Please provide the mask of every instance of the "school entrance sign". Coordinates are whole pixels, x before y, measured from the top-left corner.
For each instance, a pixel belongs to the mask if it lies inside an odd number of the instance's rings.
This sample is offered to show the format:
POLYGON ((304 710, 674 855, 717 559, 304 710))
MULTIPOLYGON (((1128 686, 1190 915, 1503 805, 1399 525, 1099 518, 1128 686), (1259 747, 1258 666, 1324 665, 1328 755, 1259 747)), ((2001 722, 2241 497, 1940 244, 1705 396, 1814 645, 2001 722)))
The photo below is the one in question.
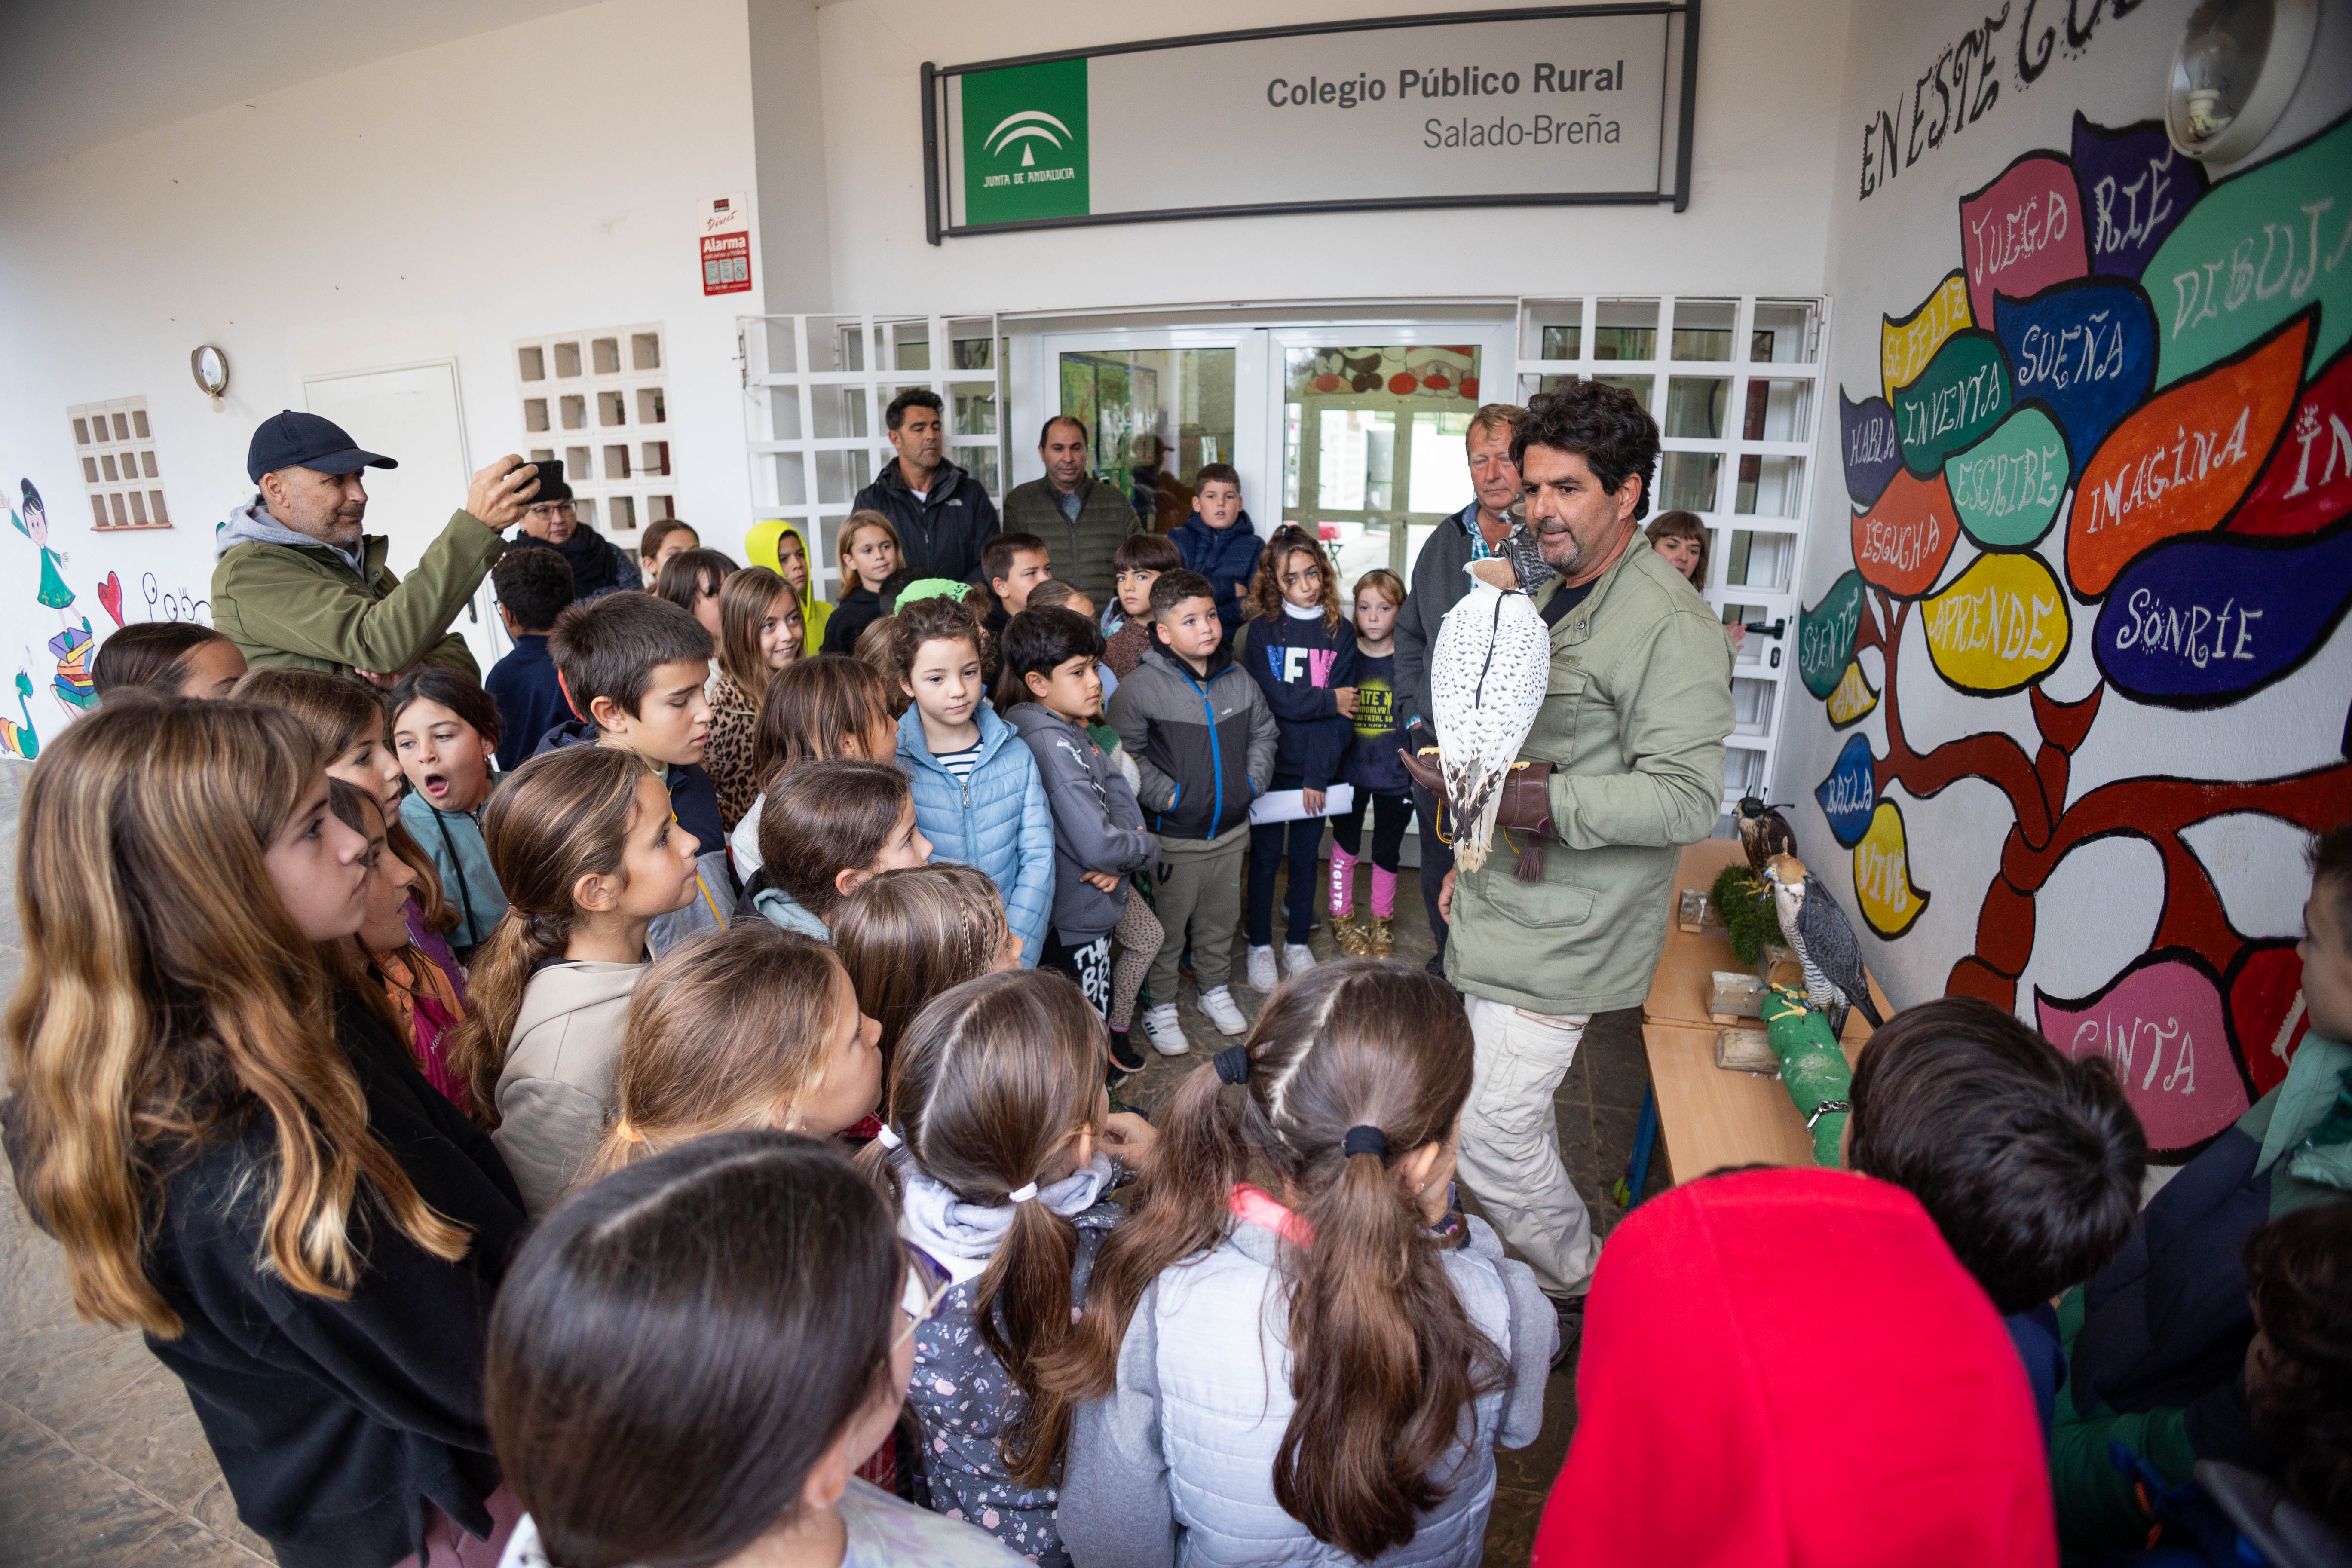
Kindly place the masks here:
POLYGON ((921 68, 929 239, 1007 230, 1288 212, 1561 204, 1687 204, 1700 0, 1636 3, 1351 21, 1152 40, 1068 53, 921 68))

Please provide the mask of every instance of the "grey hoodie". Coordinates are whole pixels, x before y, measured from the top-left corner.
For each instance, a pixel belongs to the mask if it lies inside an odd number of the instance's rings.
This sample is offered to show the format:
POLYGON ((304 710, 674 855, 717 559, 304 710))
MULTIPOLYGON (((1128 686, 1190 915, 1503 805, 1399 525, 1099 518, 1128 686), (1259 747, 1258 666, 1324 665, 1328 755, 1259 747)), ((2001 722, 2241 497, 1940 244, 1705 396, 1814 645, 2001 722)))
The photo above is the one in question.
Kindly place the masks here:
POLYGON ((648 964, 559 961, 541 968, 528 981, 495 1093, 502 1124, 492 1135, 523 1197, 526 1215, 534 1221, 551 1211, 588 1162, 604 1134, 632 992, 648 964))
POLYGON ((264 499, 257 493, 249 502, 231 510, 224 524, 216 531, 215 546, 216 560, 236 545, 247 543, 267 543, 297 548, 321 548, 331 550, 346 561, 356 574, 362 570, 362 552, 346 551, 286 527, 268 513, 264 499))
POLYGON ((1051 931, 1066 947, 1081 947, 1110 932, 1123 916, 1128 896, 1127 874, 1152 865, 1159 855, 1158 838, 1144 829, 1141 809, 1124 773, 1088 733, 1038 703, 1017 704, 1005 716, 1033 754, 1045 786, 1054 825, 1055 886, 1050 918, 1051 931), (1119 873, 1120 886, 1108 894, 1081 879, 1086 870, 1119 873))

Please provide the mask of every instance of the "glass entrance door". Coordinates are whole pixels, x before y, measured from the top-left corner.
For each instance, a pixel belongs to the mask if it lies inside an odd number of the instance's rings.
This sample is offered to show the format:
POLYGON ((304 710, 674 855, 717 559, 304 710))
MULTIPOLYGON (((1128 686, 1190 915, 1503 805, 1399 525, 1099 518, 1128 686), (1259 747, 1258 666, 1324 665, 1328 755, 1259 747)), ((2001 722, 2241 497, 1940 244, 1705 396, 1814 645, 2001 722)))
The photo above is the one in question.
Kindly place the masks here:
POLYGON ((1485 398, 1486 374, 1490 363, 1503 368, 1497 397, 1507 397, 1507 342, 1498 345, 1475 326, 1412 323, 1396 326, 1276 331, 1282 435, 1284 520, 1314 530, 1333 556, 1344 601, 1364 572, 1383 566, 1408 581, 1422 547, 1435 527, 1474 500, 1465 445, 1470 418, 1485 398))

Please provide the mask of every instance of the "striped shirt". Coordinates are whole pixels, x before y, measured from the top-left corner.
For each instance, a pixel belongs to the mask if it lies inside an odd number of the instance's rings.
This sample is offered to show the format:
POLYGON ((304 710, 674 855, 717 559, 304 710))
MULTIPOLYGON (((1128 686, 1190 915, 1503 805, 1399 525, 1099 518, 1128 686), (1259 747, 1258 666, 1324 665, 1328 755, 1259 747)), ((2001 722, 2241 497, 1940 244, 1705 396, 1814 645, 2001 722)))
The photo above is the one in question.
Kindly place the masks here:
POLYGON ((971 746, 958 751, 936 752, 933 759, 957 779, 959 784, 968 786, 970 777, 981 758, 981 743, 976 742, 971 746))

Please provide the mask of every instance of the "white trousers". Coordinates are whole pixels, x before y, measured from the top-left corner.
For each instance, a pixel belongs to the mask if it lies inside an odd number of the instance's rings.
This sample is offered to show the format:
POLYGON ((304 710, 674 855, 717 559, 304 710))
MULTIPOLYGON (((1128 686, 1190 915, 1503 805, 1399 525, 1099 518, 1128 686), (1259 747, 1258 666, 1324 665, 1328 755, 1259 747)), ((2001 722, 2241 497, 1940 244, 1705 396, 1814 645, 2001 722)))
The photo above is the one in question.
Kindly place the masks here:
POLYGON ((1554 1296, 1578 1296, 1587 1292, 1597 1254, 1589 1212, 1562 1163, 1554 1098, 1580 1044, 1590 1016, 1545 1016, 1472 994, 1464 1000, 1475 1039, 1474 1083, 1462 1120, 1458 1172, 1503 1239, 1529 1265, 1543 1290, 1554 1296))

